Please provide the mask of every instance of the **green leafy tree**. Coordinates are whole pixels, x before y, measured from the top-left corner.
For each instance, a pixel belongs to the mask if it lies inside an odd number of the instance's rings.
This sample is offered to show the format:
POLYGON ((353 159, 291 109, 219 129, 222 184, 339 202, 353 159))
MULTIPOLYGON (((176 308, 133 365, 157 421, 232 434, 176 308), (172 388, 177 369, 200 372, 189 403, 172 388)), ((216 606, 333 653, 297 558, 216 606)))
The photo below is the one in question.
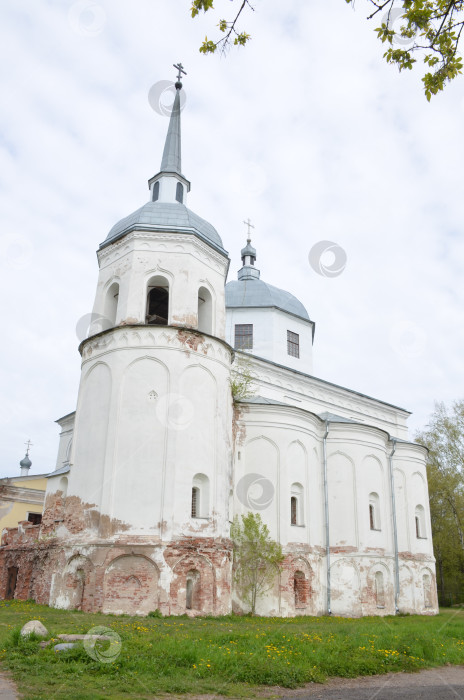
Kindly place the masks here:
MULTIPOLYGON (((426 72, 422 79, 427 100, 445 88, 446 84, 462 72, 462 58, 457 52, 464 25, 464 0, 368 0, 374 9, 368 17, 369 20, 380 20, 380 25, 375 28, 379 39, 388 46, 383 58, 397 66, 400 71, 407 69, 411 70, 420 56, 426 67, 426 72)), ((243 46, 252 38, 248 33, 237 29, 237 23, 244 10, 254 9, 248 0, 240 0, 235 7, 235 15, 232 20, 221 19, 218 24, 219 32, 225 35, 215 41, 206 38, 200 48, 201 53, 213 53, 218 49, 225 51, 231 44, 243 46)), ((213 0, 193 0, 191 12, 193 18, 201 11, 206 12, 214 9, 213 0)), ((344 0, 348 4, 355 6, 355 0, 344 0)))
POLYGON ((449 411, 443 403, 437 403, 427 428, 416 436, 415 440, 429 449, 427 469, 434 550, 437 562, 438 586, 441 603, 464 602, 464 399, 454 403, 449 411))
POLYGON ((254 393, 254 388, 253 384, 256 376, 252 370, 249 359, 243 356, 238 358, 236 354, 236 358, 231 370, 231 376, 230 381, 232 396, 234 403, 252 397, 254 393))
POLYGON ((234 553, 234 577, 241 595, 242 600, 249 605, 251 614, 255 615, 257 599, 273 586, 276 576, 280 573, 281 565, 284 559, 281 545, 271 539, 268 527, 262 520, 260 514, 251 512, 246 515, 242 515, 240 520, 237 515, 231 527, 231 537, 233 541, 234 553))

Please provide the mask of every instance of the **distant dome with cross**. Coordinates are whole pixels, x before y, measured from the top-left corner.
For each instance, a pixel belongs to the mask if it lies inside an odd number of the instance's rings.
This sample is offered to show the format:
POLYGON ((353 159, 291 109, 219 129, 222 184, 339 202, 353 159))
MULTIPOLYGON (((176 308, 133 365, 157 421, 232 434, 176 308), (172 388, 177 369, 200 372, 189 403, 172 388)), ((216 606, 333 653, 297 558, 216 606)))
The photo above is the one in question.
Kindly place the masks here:
POLYGON ((226 286, 226 308, 275 308, 294 315, 310 322, 309 314, 303 304, 293 295, 288 292, 267 283, 260 279, 260 270, 255 267, 255 262, 257 258, 256 250, 251 244, 251 233, 250 229, 254 228, 249 219, 243 222, 248 228, 247 244, 241 251, 242 267, 238 272, 238 280, 229 282, 226 286))
POLYGON ((243 350, 277 363, 291 366, 304 372, 312 372, 312 348, 315 324, 311 320, 304 306, 293 294, 260 280, 260 270, 255 267, 257 256, 256 250, 251 243, 251 231, 254 227, 249 220, 243 222, 248 228, 247 241, 246 246, 241 250, 242 266, 238 272, 238 279, 227 283, 225 289, 225 294, 227 317, 227 341, 238 350, 243 350))

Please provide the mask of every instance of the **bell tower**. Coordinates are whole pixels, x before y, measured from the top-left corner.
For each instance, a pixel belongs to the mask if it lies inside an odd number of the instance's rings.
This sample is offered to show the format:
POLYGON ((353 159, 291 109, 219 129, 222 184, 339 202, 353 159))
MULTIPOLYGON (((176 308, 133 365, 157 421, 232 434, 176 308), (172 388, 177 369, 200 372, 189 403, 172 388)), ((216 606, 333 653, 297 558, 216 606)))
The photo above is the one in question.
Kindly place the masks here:
MULTIPOLYGON (((190 600, 202 600, 202 611, 217 614, 229 612, 230 596, 222 595, 221 586, 230 587, 229 496, 232 443, 232 404, 230 388, 230 367, 233 351, 225 341, 225 281, 230 260, 215 229, 185 206, 190 184, 181 170, 181 77, 185 70, 179 63, 175 97, 159 172, 149 180, 150 200, 139 209, 115 224, 98 250, 99 274, 94 307, 95 320, 88 338, 81 343, 82 368, 64 516, 56 532, 71 547, 99 547, 92 563, 102 578, 103 602, 95 609, 146 612, 157 608, 171 615, 187 611, 187 578, 198 587, 193 595, 190 582, 190 600), (153 585, 136 609, 122 604, 124 589, 111 597, 115 582, 110 563, 115 556, 130 558, 130 570, 152 570, 153 585)), ((52 588, 51 605, 59 599, 61 585, 52 588)))

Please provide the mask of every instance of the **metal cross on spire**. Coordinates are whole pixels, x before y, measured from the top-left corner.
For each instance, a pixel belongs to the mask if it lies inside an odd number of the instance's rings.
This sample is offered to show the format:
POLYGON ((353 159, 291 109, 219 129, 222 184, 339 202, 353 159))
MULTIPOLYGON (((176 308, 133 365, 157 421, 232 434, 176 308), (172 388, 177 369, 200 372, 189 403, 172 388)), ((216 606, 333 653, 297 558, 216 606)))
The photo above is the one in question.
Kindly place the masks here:
POLYGON ((26 455, 27 456, 29 456, 30 447, 33 446, 33 443, 31 443, 30 438, 25 444, 27 448, 26 455))
POLYGON ((179 64, 173 64, 173 67, 177 69, 178 71, 176 86, 179 85, 179 90, 182 86, 181 79, 183 73, 183 75, 187 75, 181 62, 177 63, 179 64))
POLYGON ((255 226, 253 225, 252 225, 250 220, 248 217, 248 220, 242 222, 248 227, 247 238, 247 242, 250 243, 251 241, 251 233, 250 229, 253 228, 254 230, 255 226))

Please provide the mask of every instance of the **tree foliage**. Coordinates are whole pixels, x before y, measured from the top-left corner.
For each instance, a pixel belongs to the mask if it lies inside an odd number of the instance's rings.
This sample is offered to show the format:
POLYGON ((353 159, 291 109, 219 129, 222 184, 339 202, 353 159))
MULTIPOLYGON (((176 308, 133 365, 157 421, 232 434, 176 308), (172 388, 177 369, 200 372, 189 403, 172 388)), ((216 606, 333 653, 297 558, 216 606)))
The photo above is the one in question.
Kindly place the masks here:
POLYGON ((279 572, 284 557, 281 545, 271 539, 268 527, 262 520, 259 513, 250 512, 246 515, 242 515, 240 520, 236 515, 231 527, 231 534, 234 550, 234 576, 243 601, 250 606, 250 613, 255 615, 257 599, 272 587, 279 572))
POLYGON ((418 442, 429 449, 427 468, 434 550, 437 561, 437 570, 438 586, 441 602, 446 603, 451 601, 464 602, 464 399, 454 403, 449 411, 443 403, 437 403, 428 425, 416 438, 418 442))
MULTIPOLYGON (((374 8, 368 19, 380 19, 380 25, 375 28, 378 37, 387 47, 384 57, 388 62, 397 66, 400 71, 407 69, 411 70, 420 56, 426 67, 426 72, 422 79, 427 100, 444 88, 446 84, 462 72, 462 59, 458 52, 459 43, 464 24, 464 0, 367 0, 374 8)), ((243 46, 252 38, 247 32, 236 28, 237 23, 244 10, 254 9, 248 0, 238 0, 238 5, 233 1, 235 9, 235 15, 231 20, 221 19, 218 24, 218 29, 224 36, 216 40, 206 38, 200 48, 201 53, 214 53, 218 48, 224 52, 231 44, 243 46)), ((197 16, 200 11, 207 12, 214 9, 213 0, 193 0, 191 11, 192 17, 197 16)), ((355 6, 356 0, 344 0, 348 4, 355 6)))
MULTIPOLYGON (((223 53, 229 48, 231 44, 238 46, 243 46, 252 38, 247 32, 238 30, 236 26, 240 16, 245 8, 254 10, 249 0, 240 0, 240 6, 236 12, 235 17, 231 20, 221 19, 218 24, 219 31, 224 35, 219 39, 215 41, 211 40, 206 36, 199 50, 204 54, 213 53, 219 48, 223 53)), ((196 17, 201 11, 206 12, 213 9, 213 0, 193 0, 191 8, 191 14, 192 18, 196 17)))
POLYGON ((241 400, 244 400, 253 396, 254 392, 253 384, 256 376, 252 370, 250 362, 248 358, 236 356, 234 364, 231 370, 230 384, 231 388, 232 396, 234 403, 241 400))

